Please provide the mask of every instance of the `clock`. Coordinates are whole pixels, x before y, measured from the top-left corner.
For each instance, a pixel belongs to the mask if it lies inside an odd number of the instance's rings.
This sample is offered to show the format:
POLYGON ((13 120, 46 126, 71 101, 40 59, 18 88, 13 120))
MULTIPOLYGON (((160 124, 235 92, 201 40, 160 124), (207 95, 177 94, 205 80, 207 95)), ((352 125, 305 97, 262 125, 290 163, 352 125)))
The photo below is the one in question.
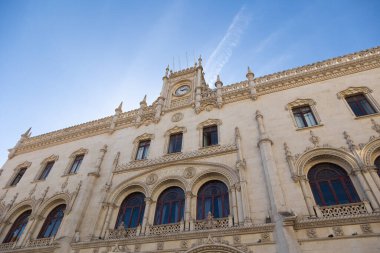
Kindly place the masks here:
POLYGON ((183 85, 176 89, 175 94, 177 96, 181 96, 186 94, 190 91, 190 87, 187 85, 183 85))

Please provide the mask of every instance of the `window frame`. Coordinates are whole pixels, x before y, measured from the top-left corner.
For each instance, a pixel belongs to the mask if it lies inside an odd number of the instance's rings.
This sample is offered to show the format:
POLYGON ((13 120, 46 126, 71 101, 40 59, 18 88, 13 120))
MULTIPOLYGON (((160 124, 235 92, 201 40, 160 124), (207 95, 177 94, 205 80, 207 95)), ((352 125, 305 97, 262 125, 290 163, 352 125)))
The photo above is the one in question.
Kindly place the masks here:
POLYGON ((2 242, 2 243, 6 243, 17 242, 21 237, 29 221, 32 211, 33 210, 29 209, 21 213, 15 220, 12 224, 2 242), (15 240, 12 239, 15 237, 10 237, 12 236, 10 235, 14 233, 16 229, 18 229, 20 225, 22 225, 22 227, 21 232, 19 232, 15 240), (25 223, 21 224, 19 223, 23 222, 25 223), (27 216, 28 217, 23 217, 23 216, 27 216), (23 218, 22 220, 20 219, 23 218), (26 222, 25 220, 26 218, 26 222))
POLYGON ((150 151, 151 151, 152 142, 154 139, 154 134, 145 133, 143 134, 138 136, 134 139, 133 144, 133 149, 131 153, 131 161, 142 161, 148 159, 150 151), (135 158, 137 158, 137 154, 139 146, 139 143, 142 141, 148 141, 148 140, 150 141, 148 153, 147 151, 147 157, 144 159, 139 160, 135 158))
POLYGON ((31 165, 33 163, 26 161, 20 164, 15 167, 12 175, 9 179, 5 187, 5 188, 12 187, 16 187, 17 185, 21 180, 24 176, 28 169, 31 165), (21 177, 16 184, 13 183, 16 178, 18 175, 21 169, 25 169, 25 170, 21 177))
POLYGON ((175 186, 170 186, 161 192, 157 199, 154 217, 154 225, 159 225, 174 224, 179 222, 184 219, 185 213, 185 192, 181 187, 175 186), (173 221, 171 221, 171 211, 173 203, 175 203, 179 204, 178 211, 178 215, 177 220, 173 221), (175 200, 171 201, 166 201, 165 198, 166 196, 175 191, 178 195, 182 193, 182 199, 181 196, 177 197, 175 200), (169 202, 170 207, 168 212, 168 222, 166 223, 163 222, 164 216, 163 218, 165 204, 167 203, 169 202))
POLYGON ((378 103, 373 97, 371 93, 374 91, 369 88, 364 86, 360 86, 362 87, 350 87, 338 93, 337 94, 338 99, 343 100, 345 105, 351 113, 354 118, 357 119, 374 116, 380 114, 380 107, 378 103), (367 102, 372 108, 375 112, 371 114, 369 114, 357 116, 351 107, 347 99, 349 97, 357 96, 358 95, 363 95, 367 102))
POLYGON ((147 140, 140 140, 138 143, 135 159, 135 160, 139 161, 140 160, 146 160, 149 154, 150 145, 151 141, 150 139, 145 139, 147 140), (142 153, 141 157, 138 157, 139 155, 140 148, 142 148, 142 153), (145 145, 142 145, 143 144, 145 145))
POLYGON ((182 138, 181 151, 182 153, 185 147, 185 133, 187 132, 187 128, 186 127, 174 126, 174 127, 166 131, 164 135, 165 141, 163 152, 164 155, 169 155, 177 153, 180 153, 178 152, 169 153, 170 137, 172 135, 182 133, 182 138))
POLYGON ((219 144, 218 135, 218 126, 216 125, 211 125, 209 126, 204 126, 202 130, 202 147, 205 147, 203 148, 214 146, 219 144), (211 135, 216 134, 216 143, 213 143, 213 138, 215 141, 215 138, 211 135), (212 131, 208 129, 212 129, 214 131, 212 131), (207 141, 207 146, 206 144, 207 141), (206 135, 207 133, 207 137, 206 135))
POLYGON ((43 160, 40 164, 40 168, 34 179, 34 182, 41 181, 45 181, 47 177, 51 172, 51 169, 56 165, 56 161, 60 158, 59 157, 58 155, 51 155, 43 160), (47 176, 43 179, 41 179, 41 177, 45 171, 46 167, 50 162, 54 162, 54 163, 47 176))
POLYGON ((124 228, 127 229, 135 228, 142 224, 145 211, 146 203, 145 201, 146 197, 144 193, 140 192, 133 192, 129 194, 123 199, 123 200, 120 205, 115 224, 115 228, 116 230, 125 219, 126 211, 127 208, 132 208, 132 210, 129 217, 129 223, 127 224, 124 223, 124 228), (142 196, 142 204, 138 205, 128 205, 128 201, 130 201, 130 199, 136 197, 134 196, 138 196, 138 197, 142 196), (131 222, 133 218, 133 211, 136 209, 134 208, 138 208, 138 221, 136 226, 132 227, 132 226, 131 222))
MULTIPOLYGON (((291 118, 296 129, 296 130, 300 130, 312 128, 320 126, 323 126, 321 119, 316 109, 316 103, 314 100, 306 98, 307 99, 301 99, 299 98, 287 104, 285 107, 286 110, 289 111, 291 118), (294 110, 301 108, 305 108, 305 106, 309 108, 312 115, 316 124, 315 125, 299 126, 297 122, 294 110)), ((305 124, 306 121, 305 118, 303 118, 305 124)))
POLYGON ((88 149, 81 148, 71 154, 69 158, 70 158, 63 175, 64 176, 76 175, 78 173, 79 169, 75 172, 77 173, 71 173, 71 170, 74 162, 77 156, 83 155, 83 158, 79 167, 83 164, 84 161, 86 156, 88 153, 88 149))
POLYGON ((182 152, 183 136, 183 132, 176 132, 178 133, 173 133, 169 135, 168 151, 166 152, 169 154, 178 153, 182 152), (180 139, 179 137, 180 135, 180 139))
POLYGON ((222 121, 218 119, 209 119, 207 120, 202 122, 197 125, 197 129, 199 133, 199 147, 200 149, 213 147, 216 146, 221 145, 222 142, 220 141, 222 140, 221 135, 221 129, 222 121), (203 129, 206 127, 213 126, 214 124, 217 128, 217 137, 218 143, 214 145, 208 146, 204 146, 203 143, 203 129))
MULTIPOLYGON (((65 204, 62 204, 58 205, 51 210, 45 219, 43 224, 40 229, 40 231, 38 234, 37 239, 48 238, 54 238, 57 234, 64 218, 65 216, 65 212, 67 208, 67 205, 65 204), (63 213, 62 217, 58 217, 60 218, 58 226, 54 234, 51 233, 55 230, 52 230, 49 234, 49 236, 44 236, 44 235, 50 224, 49 223, 54 219, 53 214, 58 213, 59 210, 60 212, 59 208, 63 209, 61 212, 63 213)), ((56 218, 53 228, 57 225, 57 220, 56 218)))

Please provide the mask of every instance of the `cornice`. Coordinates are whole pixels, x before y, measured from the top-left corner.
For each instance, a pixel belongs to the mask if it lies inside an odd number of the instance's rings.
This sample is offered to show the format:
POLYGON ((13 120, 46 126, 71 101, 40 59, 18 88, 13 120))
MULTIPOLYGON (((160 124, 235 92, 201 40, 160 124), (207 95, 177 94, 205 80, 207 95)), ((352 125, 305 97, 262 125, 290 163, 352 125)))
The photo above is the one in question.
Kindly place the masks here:
MULTIPOLYGON (((261 96, 270 93, 276 92, 330 79, 380 67, 380 47, 373 48, 311 64, 252 79, 256 85, 257 96, 261 96)), ((100 119, 66 128, 48 133, 33 137, 26 138, 15 151, 15 155, 34 151, 40 149, 97 135, 109 133, 113 119, 113 115, 100 119)), ((223 104, 231 103, 251 98, 250 87, 248 81, 243 81, 223 87, 222 94, 223 104)), ((119 114, 115 124, 115 130, 133 126, 136 126, 136 119, 139 115, 140 109, 137 109, 119 114)), ((157 102, 152 105, 147 107, 143 111, 138 126, 151 124, 155 123, 154 115, 157 102)), ((202 103, 202 109, 209 110, 217 107, 214 96, 215 90, 211 90, 210 97, 204 97, 202 103)), ((175 79, 184 75, 192 73, 198 69, 195 67, 191 67, 184 70, 170 73, 169 79, 175 79)), ((174 108, 166 108, 165 112, 179 110, 193 105, 190 102, 174 108)))
POLYGON ((313 228, 324 227, 328 227, 338 225, 349 225, 356 224, 380 222, 380 214, 375 213, 377 214, 366 214, 346 216, 341 217, 325 218, 302 219, 297 219, 295 223, 294 228, 298 230, 300 229, 313 228))
MULTIPOLYGON (((248 234, 254 233, 273 232, 274 230, 274 223, 269 223, 267 224, 256 224, 251 226, 243 227, 235 227, 220 229, 214 229, 199 231, 185 231, 178 233, 174 234, 160 235, 156 235, 142 236, 134 237, 132 241, 126 242, 129 245, 148 243, 164 242, 171 241, 186 240, 202 238, 207 238, 210 233, 214 236, 228 236, 248 234)), ((96 240, 87 242, 73 243, 71 245, 73 249, 82 249, 94 247, 106 247, 117 243, 125 245, 126 239, 101 240, 96 240)))
POLYGON ((173 162, 183 161, 189 159, 208 157, 216 155, 224 154, 237 151, 237 147, 235 144, 225 145, 223 146, 217 145, 192 151, 191 152, 177 153, 166 155, 160 157, 155 159, 139 160, 135 160, 130 162, 126 164, 119 165, 114 171, 114 173, 120 173, 128 170, 129 172, 130 170, 156 166, 162 164, 167 164, 173 162))

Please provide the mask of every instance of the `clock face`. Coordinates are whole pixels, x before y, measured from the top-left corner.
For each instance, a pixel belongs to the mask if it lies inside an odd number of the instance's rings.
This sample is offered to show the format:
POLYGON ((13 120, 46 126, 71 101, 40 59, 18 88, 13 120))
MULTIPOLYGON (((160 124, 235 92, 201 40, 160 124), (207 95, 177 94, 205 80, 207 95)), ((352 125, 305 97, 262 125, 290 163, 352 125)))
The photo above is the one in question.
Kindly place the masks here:
POLYGON ((180 96, 186 94, 190 91, 190 87, 187 85, 182 85, 184 86, 180 86, 175 92, 175 95, 180 96))

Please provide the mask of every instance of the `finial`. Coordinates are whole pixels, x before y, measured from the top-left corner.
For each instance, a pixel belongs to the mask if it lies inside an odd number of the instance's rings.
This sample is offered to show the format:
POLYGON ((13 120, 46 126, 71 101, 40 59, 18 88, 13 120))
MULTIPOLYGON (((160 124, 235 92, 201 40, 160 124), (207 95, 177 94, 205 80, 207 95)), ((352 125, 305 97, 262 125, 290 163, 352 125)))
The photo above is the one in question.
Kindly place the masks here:
POLYGON ((116 109, 115 108, 115 113, 122 113, 122 106, 123 102, 122 101, 116 109))
POLYGON ((21 135, 21 137, 25 138, 29 138, 31 135, 31 126, 26 132, 21 135))
POLYGON ((147 105, 146 101, 147 97, 147 96, 146 94, 141 102, 140 103, 141 108, 142 107, 146 107, 147 105))
POLYGON ((165 75, 167 78, 169 71, 169 65, 168 65, 165 71, 165 75))
POLYGON ((220 79, 220 77, 221 76, 217 75, 217 79, 215 83, 216 88, 217 87, 220 86, 220 88, 223 84, 220 79))
POLYGON ((198 66, 201 67, 202 65, 202 59, 201 54, 198 59, 198 66))
POLYGON ((248 70, 246 76, 246 77, 250 80, 254 78, 254 74, 248 65, 248 70))

